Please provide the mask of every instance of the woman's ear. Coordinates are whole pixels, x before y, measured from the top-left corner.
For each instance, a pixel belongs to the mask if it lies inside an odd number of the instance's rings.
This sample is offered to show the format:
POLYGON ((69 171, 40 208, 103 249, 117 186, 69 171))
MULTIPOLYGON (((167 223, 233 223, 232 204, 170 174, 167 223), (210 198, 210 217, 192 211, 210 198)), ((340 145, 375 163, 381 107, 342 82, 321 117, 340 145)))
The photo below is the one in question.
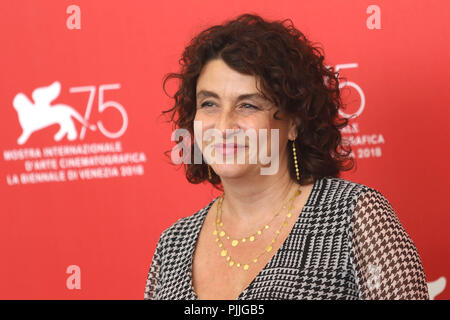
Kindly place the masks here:
POLYGON ((290 140, 294 140, 297 138, 299 125, 300 125, 300 119, 296 118, 290 118, 289 120, 288 139, 290 140))

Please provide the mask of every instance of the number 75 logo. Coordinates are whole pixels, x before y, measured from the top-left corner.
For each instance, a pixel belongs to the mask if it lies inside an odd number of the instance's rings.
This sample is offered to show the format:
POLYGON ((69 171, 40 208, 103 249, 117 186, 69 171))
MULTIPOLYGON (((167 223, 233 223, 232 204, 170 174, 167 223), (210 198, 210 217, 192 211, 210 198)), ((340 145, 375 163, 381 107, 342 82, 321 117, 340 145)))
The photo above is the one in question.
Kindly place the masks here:
MULTIPOLYGON (((119 103, 115 101, 104 101, 104 91, 109 90, 115 90, 120 89, 120 84, 105 84, 99 86, 98 111, 101 113, 108 108, 113 108, 117 110, 120 114, 122 118, 122 126, 117 132, 113 132, 109 131, 105 128, 100 120, 97 122, 97 126, 100 132, 102 132, 106 137, 113 138, 117 138, 123 135, 127 128, 128 123, 128 119, 127 114, 123 106, 119 103)), ((93 103, 96 92, 96 86, 83 86, 79 87, 70 87, 69 92, 73 93, 86 92, 90 92, 84 117, 85 121, 89 119, 93 107, 93 103)), ((86 128, 87 127, 83 126, 80 132, 80 139, 84 138, 86 132, 86 128)))
MULTIPOLYGON (((360 97, 360 105, 357 111, 354 113, 350 115, 345 113, 341 110, 339 110, 339 114, 340 113, 342 117, 349 118, 355 118, 359 116, 363 111, 365 106, 365 96, 363 91, 360 86, 355 83, 356 82, 348 81, 344 81, 339 83, 339 88, 341 89, 347 86, 354 88, 358 93, 360 97)), ((355 63, 350 63, 346 64, 338 64, 335 66, 335 70, 339 75, 339 71, 342 69, 357 68, 359 64, 355 63)), ((325 82, 326 83, 328 79, 326 77, 325 82)), ((326 67, 330 68, 329 66, 326 67)))
POLYGON ((25 144, 33 133, 52 125, 58 124, 60 128, 54 136, 54 141, 59 141, 65 137, 71 141, 77 139, 77 132, 72 117, 81 122, 83 126, 80 133, 79 138, 83 140, 87 128, 93 131, 97 129, 108 138, 118 138, 126 131, 128 123, 128 118, 125 110, 122 105, 115 101, 104 101, 104 92, 107 90, 115 90, 120 89, 120 84, 107 84, 99 86, 98 111, 101 113, 108 108, 116 109, 120 114, 122 118, 122 127, 116 132, 111 132, 106 129, 101 121, 97 121, 97 125, 90 124, 88 121, 93 107, 93 103, 96 92, 96 86, 91 86, 73 87, 68 90, 72 93, 85 92, 90 92, 90 93, 84 117, 79 114, 73 107, 65 104, 53 104, 52 102, 59 96, 61 89, 61 85, 59 81, 55 81, 48 86, 39 87, 32 91, 32 100, 25 94, 21 92, 15 95, 13 102, 13 106, 17 113, 22 132, 16 142, 20 145, 25 144))

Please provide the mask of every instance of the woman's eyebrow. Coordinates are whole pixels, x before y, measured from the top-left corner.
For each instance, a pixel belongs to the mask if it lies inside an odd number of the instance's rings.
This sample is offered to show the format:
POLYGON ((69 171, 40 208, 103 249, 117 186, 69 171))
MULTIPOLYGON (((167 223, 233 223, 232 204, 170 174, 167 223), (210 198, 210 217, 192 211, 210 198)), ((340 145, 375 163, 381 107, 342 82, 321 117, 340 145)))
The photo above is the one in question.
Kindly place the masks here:
MULTIPOLYGON (((268 100, 265 97, 259 93, 250 93, 246 94, 242 94, 238 96, 237 96, 236 100, 239 101, 241 100, 254 98, 263 100, 264 101, 268 100)), ((198 92, 196 96, 197 98, 198 99, 202 97, 213 97, 219 99, 220 99, 219 95, 217 93, 210 91, 206 90, 202 90, 198 92)))

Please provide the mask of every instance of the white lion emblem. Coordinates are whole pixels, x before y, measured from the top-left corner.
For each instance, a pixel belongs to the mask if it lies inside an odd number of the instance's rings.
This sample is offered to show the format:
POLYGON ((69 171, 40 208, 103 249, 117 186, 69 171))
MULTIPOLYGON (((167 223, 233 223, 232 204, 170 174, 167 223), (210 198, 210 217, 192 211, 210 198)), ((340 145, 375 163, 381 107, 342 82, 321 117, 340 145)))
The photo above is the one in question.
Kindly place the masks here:
POLYGON ((91 130, 96 130, 96 126, 88 123, 76 110, 69 106, 62 104, 50 105, 50 103, 60 95, 61 85, 57 80, 50 85, 46 87, 40 87, 34 90, 32 94, 34 104, 30 101, 26 95, 22 93, 18 93, 13 100, 13 105, 18 114, 18 119, 23 131, 17 142, 20 145, 24 144, 32 133, 56 123, 60 125, 60 129, 54 136, 55 141, 60 141, 67 133, 67 138, 72 141, 77 138, 77 132, 75 128, 72 116, 91 130))

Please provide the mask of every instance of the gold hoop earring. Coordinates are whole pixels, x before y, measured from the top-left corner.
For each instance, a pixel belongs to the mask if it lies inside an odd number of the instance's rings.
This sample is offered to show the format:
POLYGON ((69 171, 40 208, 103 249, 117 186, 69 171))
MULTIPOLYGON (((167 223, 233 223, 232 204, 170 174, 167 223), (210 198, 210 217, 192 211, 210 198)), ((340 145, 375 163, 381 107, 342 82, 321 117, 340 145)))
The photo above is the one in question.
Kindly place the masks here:
POLYGON ((212 176, 211 172, 210 167, 211 166, 207 165, 208 169, 208 174, 209 180, 212 180, 212 176))
POLYGON ((295 138, 292 142, 292 146, 293 154, 295 169, 296 173, 297 181, 300 181, 299 173, 299 169, 298 164, 296 151, 295 144, 295 140, 296 140, 295 138))

